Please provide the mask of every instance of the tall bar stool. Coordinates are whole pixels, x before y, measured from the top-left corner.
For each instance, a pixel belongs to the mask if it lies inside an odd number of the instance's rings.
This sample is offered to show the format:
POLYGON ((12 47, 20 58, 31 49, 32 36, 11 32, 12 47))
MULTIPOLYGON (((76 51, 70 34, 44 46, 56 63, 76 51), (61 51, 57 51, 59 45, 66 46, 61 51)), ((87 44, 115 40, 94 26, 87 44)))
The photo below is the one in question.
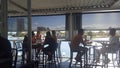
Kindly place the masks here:
MULTIPOLYGON (((114 68, 116 67, 115 61, 117 62, 117 65, 119 65, 119 50, 120 50, 120 48, 119 48, 120 46, 115 47, 115 49, 113 48, 112 49, 106 52, 107 57, 109 57, 108 55, 110 55, 111 54, 110 60, 111 59, 114 68), (114 58, 114 57, 116 57, 114 58), (115 55, 115 56, 114 56, 115 55)), ((109 46, 109 41, 102 42, 103 45, 105 45, 106 47, 109 46)), ((105 68, 105 67, 107 68, 109 67, 108 64, 103 64, 105 68)), ((106 58, 103 57, 104 60, 108 60, 106 58)), ((120 44, 119 44, 120 45, 120 44)))
POLYGON ((12 48, 11 53, 12 51, 12 67, 15 68, 16 68, 17 64, 18 52, 16 48, 12 48))
MULTIPOLYGON (((43 68, 46 68, 48 65, 49 67, 54 65, 51 64, 54 63, 55 68, 57 68, 57 66, 59 63, 59 57, 57 57, 57 53, 59 53, 57 51, 58 45, 57 43, 55 50, 55 51, 52 56, 53 59, 50 61, 46 60, 48 59, 48 55, 45 55, 44 51, 43 53, 42 51, 42 56, 43 68)), ((58 65, 58 67, 59 67, 59 66, 58 65)))
MULTIPOLYGON (((104 66, 102 62, 102 64, 98 64, 95 62, 97 57, 97 55, 96 55, 98 50, 95 50, 100 47, 101 48, 103 46, 94 46, 92 47, 93 51, 93 58, 91 63, 92 67, 97 68, 98 67, 103 68, 104 66)), ((100 57, 100 62, 102 60, 100 57)))
MULTIPOLYGON (((77 51, 74 51, 71 46, 71 43, 69 41, 70 53, 70 59, 69 68, 73 68, 71 67, 73 60, 73 53, 77 53, 77 51)), ((82 68, 83 64, 82 66, 82 60, 80 63, 80 68, 82 68)), ((82 59, 82 58, 81 57, 81 59, 82 59)), ((75 64, 76 66, 76 63, 75 64)))
MULTIPOLYGON (((106 52, 108 58, 108 55, 112 54, 110 55, 112 55, 110 59, 111 59, 112 63, 114 68, 116 67, 115 60, 118 66, 119 62, 119 58, 118 60, 119 56, 119 49, 118 49, 114 51, 112 51, 112 50, 108 52, 106 52)), ((108 65, 108 64, 105 64, 106 68, 110 67, 108 65)), ((107 60, 106 57, 105 59, 107 60)))
POLYGON ((22 41, 16 41, 13 43, 15 43, 17 51, 18 51, 17 57, 21 58, 21 59, 18 60, 17 58, 17 62, 20 62, 22 65, 23 63, 24 62, 21 56, 23 56, 23 46, 22 48, 23 44, 22 46, 22 41))

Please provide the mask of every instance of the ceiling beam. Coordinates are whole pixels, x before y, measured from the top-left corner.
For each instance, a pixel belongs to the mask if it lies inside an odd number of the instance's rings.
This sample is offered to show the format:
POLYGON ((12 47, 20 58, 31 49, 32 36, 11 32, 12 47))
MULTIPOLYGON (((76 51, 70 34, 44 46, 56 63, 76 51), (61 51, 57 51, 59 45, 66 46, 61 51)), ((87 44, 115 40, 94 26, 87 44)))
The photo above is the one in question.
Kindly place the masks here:
POLYGON ((11 0, 8 1, 12 4, 25 11, 27 11, 27 9, 20 5, 11 0))
POLYGON ((120 0, 114 0, 114 1, 110 6, 111 8, 119 5, 120 1, 120 0))

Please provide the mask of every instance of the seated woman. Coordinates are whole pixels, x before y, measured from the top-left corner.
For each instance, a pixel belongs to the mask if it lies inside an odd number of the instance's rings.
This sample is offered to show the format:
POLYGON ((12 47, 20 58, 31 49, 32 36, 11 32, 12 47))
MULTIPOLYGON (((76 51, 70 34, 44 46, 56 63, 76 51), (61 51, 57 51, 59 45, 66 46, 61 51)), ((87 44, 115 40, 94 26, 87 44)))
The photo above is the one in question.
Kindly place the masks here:
POLYGON ((46 35, 45 40, 43 45, 44 45, 48 44, 48 46, 44 48, 43 47, 43 51, 47 56, 48 54, 48 61, 52 60, 52 55, 53 55, 55 51, 56 43, 54 39, 52 37, 50 31, 46 32, 46 35))
POLYGON ((58 45, 57 40, 56 31, 54 30, 52 30, 52 37, 55 41, 56 45, 55 50, 56 50, 58 45))

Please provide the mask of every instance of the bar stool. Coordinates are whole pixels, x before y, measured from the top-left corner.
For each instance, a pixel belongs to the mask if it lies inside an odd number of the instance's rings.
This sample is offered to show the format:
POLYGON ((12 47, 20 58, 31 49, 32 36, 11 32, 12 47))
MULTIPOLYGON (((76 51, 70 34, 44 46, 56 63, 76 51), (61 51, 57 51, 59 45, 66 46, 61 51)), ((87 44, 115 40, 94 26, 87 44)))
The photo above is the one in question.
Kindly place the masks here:
MULTIPOLYGON (((96 49, 100 47, 101 48, 103 46, 94 46, 92 47, 93 51, 93 58, 91 64, 92 62, 91 66, 92 64, 92 67, 96 68, 99 67, 103 68, 104 66, 102 62, 102 64, 98 64, 97 65, 96 60, 98 56, 97 54, 99 49, 96 49)), ((101 58, 100 60, 102 60, 101 58)))
MULTIPOLYGON (((22 45, 23 47, 22 41, 16 41, 13 43, 15 43, 17 51, 18 51, 17 57, 19 57, 23 56, 23 49, 22 45)), ((21 64, 24 64, 23 58, 22 58, 18 60, 17 58, 17 62, 21 62, 21 64)))
MULTIPOLYGON (((106 52, 108 58, 108 55, 112 54, 110 55, 112 55, 111 58, 112 63, 114 67, 115 68, 115 64, 116 66, 115 61, 116 61, 118 65, 119 60, 118 57, 119 59, 119 52, 118 54, 119 50, 120 49, 115 49, 117 50, 112 50, 108 52, 106 52)), ((104 65, 108 68, 109 67, 108 64, 106 64, 104 65)), ((106 57, 105 59, 107 60, 106 57)))
POLYGON ((16 48, 12 48, 11 53, 12 51, 12 64, 13 62, 12 67, 15 68, 16 68, 18 55, 18 50, 16 48))
MULTIPOLYGON (((76 53, 78 51, 74 51, 71 46, 71 43, 69 43, 70 51, 70 59, 69 68, 71 68, 71 67, 73 60, 73 53, 76 53)), ((80 63, 80 68, 82 68, 82 60, 80 63)), ((82 59, 82 58, 81 57, 81 59, 82 59)), ((75 64, 76 66, 76 63, 75 64)))
POLYGON ((48 59, 48 55, 46 55, 43 51, 42 54, 43 52, 42 60, 43 64, 43 68, 46 68, 46 66, 52 66, 52 62, 53 63, 55 64, 55 68, 57 68, 57 64, 59 64, 59 61, 57 55, 57 51, 58 45, 57 43, 55 50, 55 51, 52 56, 53 59, 49 61, 46 59, 48 59))

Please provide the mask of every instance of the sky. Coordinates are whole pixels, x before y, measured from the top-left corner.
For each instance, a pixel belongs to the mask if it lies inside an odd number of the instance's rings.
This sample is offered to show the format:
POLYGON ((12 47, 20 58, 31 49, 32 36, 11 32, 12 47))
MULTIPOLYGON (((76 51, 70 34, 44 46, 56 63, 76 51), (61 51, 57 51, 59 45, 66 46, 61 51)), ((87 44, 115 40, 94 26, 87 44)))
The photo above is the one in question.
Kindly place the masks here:
POLYGON ((83 24, 83 28, 95 28, 102 29, 100 28, 106 29, 110 27, 114 27, 112 28, 117 27, 119 27, 120 25, 120 13, 100 13, 96 14, 84 14, 82 20, 83 24))
MULTIPOLYGON (((115 27, 120 28, 120 13, 99 13, 95 14, 83 14, 82 17, 83 28, 87 29, 91 28, 92 29, 108 29, 110 27, 115 27)), ((35 30, 38 28, 36 27, 47 27, 51 29, 52 30, 65 30, 65 24, 66 20, 65 19, 65 15, 56 15, 54 16, 33 16, 32 19, 32 29, 35 30)), ((27 29, 27 18, 23 17, 17 17, 12 18, 9 18, 8 21, 9 24, 8 29, 15 30, 17 29, 17 19, 21 19, 21 18, 23 19, 25 23, 24 26, 25 24, 25 29, 27 29)))
MULTIPOLYGON (((54 16, 33 16, 32 19, 32 30, 37 30, 37 27, 46 27, 47 29, 47 27, 51 29, 52 30, 65 30, 65 15, 56 15, 54 16)), ((25 29, 27 29, 27 18, 23 17, 12 17, 14 18, 9 18, 8 21, 9 26, 8 27, 9 30, 17 30, 17 20, 19 19, 23 19, 25 23, 24 26, 25 24, 25 29)))
POLYGON ((34 27, 38 26, 41 27, 42 26, 50 28, 52 30, 56 30, 54 29, 59 30, 65 30, 65 15, 61 15, 57 16, 42 16, 38 17, 40 16, 34 17, 32 17, 32 26, 34 30, 34 27))

